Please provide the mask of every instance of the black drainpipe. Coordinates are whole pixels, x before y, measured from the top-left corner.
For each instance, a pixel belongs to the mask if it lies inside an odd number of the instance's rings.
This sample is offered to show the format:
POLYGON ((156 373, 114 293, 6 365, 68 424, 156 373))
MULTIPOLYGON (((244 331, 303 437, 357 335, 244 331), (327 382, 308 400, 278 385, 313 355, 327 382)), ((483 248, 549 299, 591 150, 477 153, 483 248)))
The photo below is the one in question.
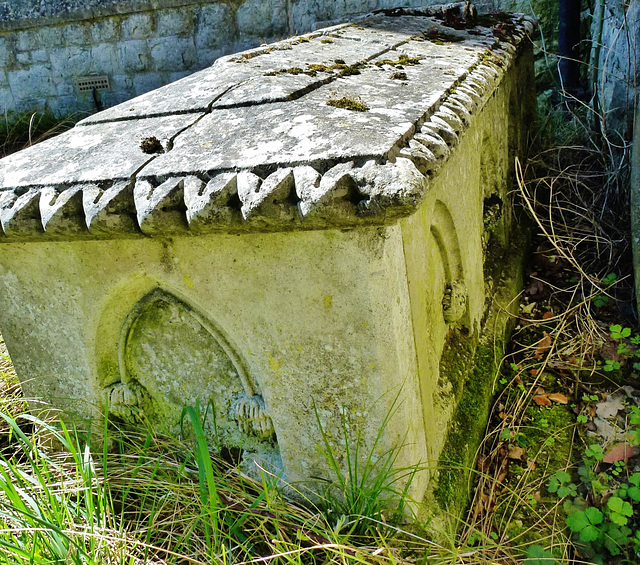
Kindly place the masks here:
POLYGON ((559 0, 559 53, 560 59, 559 66, 559 70, 561 81, 561 85, 566 93, 570 95, 577 95, 580 91, 580 69, 581 63, 579 46, 580 40, 580 28, 581 0, 559 0))

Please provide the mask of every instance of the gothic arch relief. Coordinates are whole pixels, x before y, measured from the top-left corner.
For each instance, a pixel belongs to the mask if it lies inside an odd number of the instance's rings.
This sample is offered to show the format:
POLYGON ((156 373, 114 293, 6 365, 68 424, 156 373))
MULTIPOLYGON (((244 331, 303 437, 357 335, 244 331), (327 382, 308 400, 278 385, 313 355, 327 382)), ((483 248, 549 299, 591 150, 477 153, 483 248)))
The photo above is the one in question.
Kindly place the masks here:
POLYGON ((174 434, 179 431, 183 407, 198 404, 209 414, 209 430, 217 444, 252 451, 263 451, 265 445, 275 443, 275 434, 273 424, 255 382, 247 374, 239 357, 215 325, 168 292, 156 288, 137 303, 129 315, 121 333, 119 347, 120 380, 107 386, 106 391, 110 415, 128 423, 147 420, 159 431, 174 434))
POLYGON ((467 311, 468 293, 463 271, 459 243, 454 221, 449 211, 443 202, 437 201, 434 208, 432 219, 431 234, 437 245, 445 276, 445 284, 442 299, 442 308, 444 320, 448 324, 452 324, 462 320, 467 311))

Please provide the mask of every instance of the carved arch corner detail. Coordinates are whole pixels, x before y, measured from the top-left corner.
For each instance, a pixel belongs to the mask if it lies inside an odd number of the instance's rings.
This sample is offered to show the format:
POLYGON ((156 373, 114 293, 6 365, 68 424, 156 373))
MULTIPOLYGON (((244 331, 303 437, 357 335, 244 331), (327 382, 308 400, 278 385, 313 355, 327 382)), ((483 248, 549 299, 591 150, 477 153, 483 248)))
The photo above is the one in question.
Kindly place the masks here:
POLYGON ((468 289, 466 284, 458 236, 454 220, 448 208, 442 201, 438 200, 435 204, 432 215, 431 234, 436 243, 445 275, 445 285, 442 298, 442 309, 444 321, 448 324, 453 324, 463 320, 468 311, 468 289))

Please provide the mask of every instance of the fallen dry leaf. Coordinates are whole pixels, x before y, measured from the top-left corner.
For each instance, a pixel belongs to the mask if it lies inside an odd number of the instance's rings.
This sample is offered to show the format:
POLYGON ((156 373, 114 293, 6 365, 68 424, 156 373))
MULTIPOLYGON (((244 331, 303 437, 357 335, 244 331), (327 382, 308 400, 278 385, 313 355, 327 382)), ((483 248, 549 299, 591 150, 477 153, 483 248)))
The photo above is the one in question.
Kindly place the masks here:
POLYGON ((564 405, 568 404, 568 400, 567 396, 561 393, 552 393, 548 395, 549 400, 550 400, 559 404, 563 404, 564 405))
POLYGON ((596 433, 603 439, 605 443, 621 442, 624 443, 625 436, 625 432, 616 425, 613 424, 608 420, 596 417, 592 420, 596 428, 596 433))
POLYGON ((551 347, 552 343, 551 336, 546 332, 544 332, 544 336, 536 345, 536 350, 534 355, 534 359, 538 360, 542 358, 542 357, 551 347))
POLYGON ((543 315, 543 320, 549 319, 553 317, 555 315, 551 312, 545 312, 543 315))
POLYGON ((624 401, 625 399, 624 394, 617 393, 608 396, 605 400, 596 404, 596 413, 601 418, 609 418, 617 415, 620 410, 624 410, 625 406, 624 401))
POLYGON ((543 395, 537 395, 533 397, 534 402, 539 406, 548 406, 552 404, 547 395, 543 395))
POLYGON ((624 443, 619 443, 614 446, 603 458, 603 462, 611 464, 620 461, 624 461, 637 454, 640 453, 640 448, 624 443))
POLYGON ((536 469, 537 467, 536 463, 534 461, 528 460, 527 463, 527 470, 532 471, 536 469))

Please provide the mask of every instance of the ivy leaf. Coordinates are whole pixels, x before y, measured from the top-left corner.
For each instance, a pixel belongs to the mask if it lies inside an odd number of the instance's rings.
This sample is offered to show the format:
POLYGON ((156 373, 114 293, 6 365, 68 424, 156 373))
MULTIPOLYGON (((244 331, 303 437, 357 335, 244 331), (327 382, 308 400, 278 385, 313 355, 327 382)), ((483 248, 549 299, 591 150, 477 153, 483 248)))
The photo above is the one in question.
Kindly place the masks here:
POLYGON ((592 444, 585 449, 585 454, 587 457, 591 457, 599 461, 603 461, 604 455, 602 447, 598 444, 592 444))
POLYGON ((586 542, 596 541, 601 535, 600 529, 597 526, 603 522, 603 515, 601 511, 594 507, 590 507, 583 511, 579 511, 567 517, 566 522, 572 532, 579 533, 581 541, 586 542))
POLYGON ((553 554, 539 545, 532 545, 527 551, 526 558, 523 562, 523 565, 557 565, 557 561, 553 558, 553 554))
POLYGON ((607 507, 612 511, 629 517, 633 515, 633 510, 631 505, 627 502, 623 501, 620 497, 613 496, 608 499, 607 503, 607 507))
POLYGON ((635 473, 629 477, 629 482, 635 486, 640 488, 640 473, 635 473))
POLYGON ((603 539, 604 545, 611 554, 613 556, 619 555, 622 547, 626 546, 629 542, 632 533, 631 529, 625 526, 619 526, 612 523, 604 524, 603 531, 604 534, 603 539))
POLYGON ((628 488, 627 492, 627 496, 632 500, 635 502, 640 502, 640 488, 636 486, 633 486, 628 488))
POLYGON ((622 500, 619 496, 613 496, 607 500, 607 507, 610 511, 610 517, 611 521, 620 526, 625 526, 629 522, 627 518, 633 516, 633 509, 630 503, 622 500))
POLYGON ((561 498, 571 495, 572 496, 576 496, 577 494, 577 489, 576 485, 572 484, 568 484, 570 485, 564 485, 559 487, 557 491, 557 495, 561 498))

